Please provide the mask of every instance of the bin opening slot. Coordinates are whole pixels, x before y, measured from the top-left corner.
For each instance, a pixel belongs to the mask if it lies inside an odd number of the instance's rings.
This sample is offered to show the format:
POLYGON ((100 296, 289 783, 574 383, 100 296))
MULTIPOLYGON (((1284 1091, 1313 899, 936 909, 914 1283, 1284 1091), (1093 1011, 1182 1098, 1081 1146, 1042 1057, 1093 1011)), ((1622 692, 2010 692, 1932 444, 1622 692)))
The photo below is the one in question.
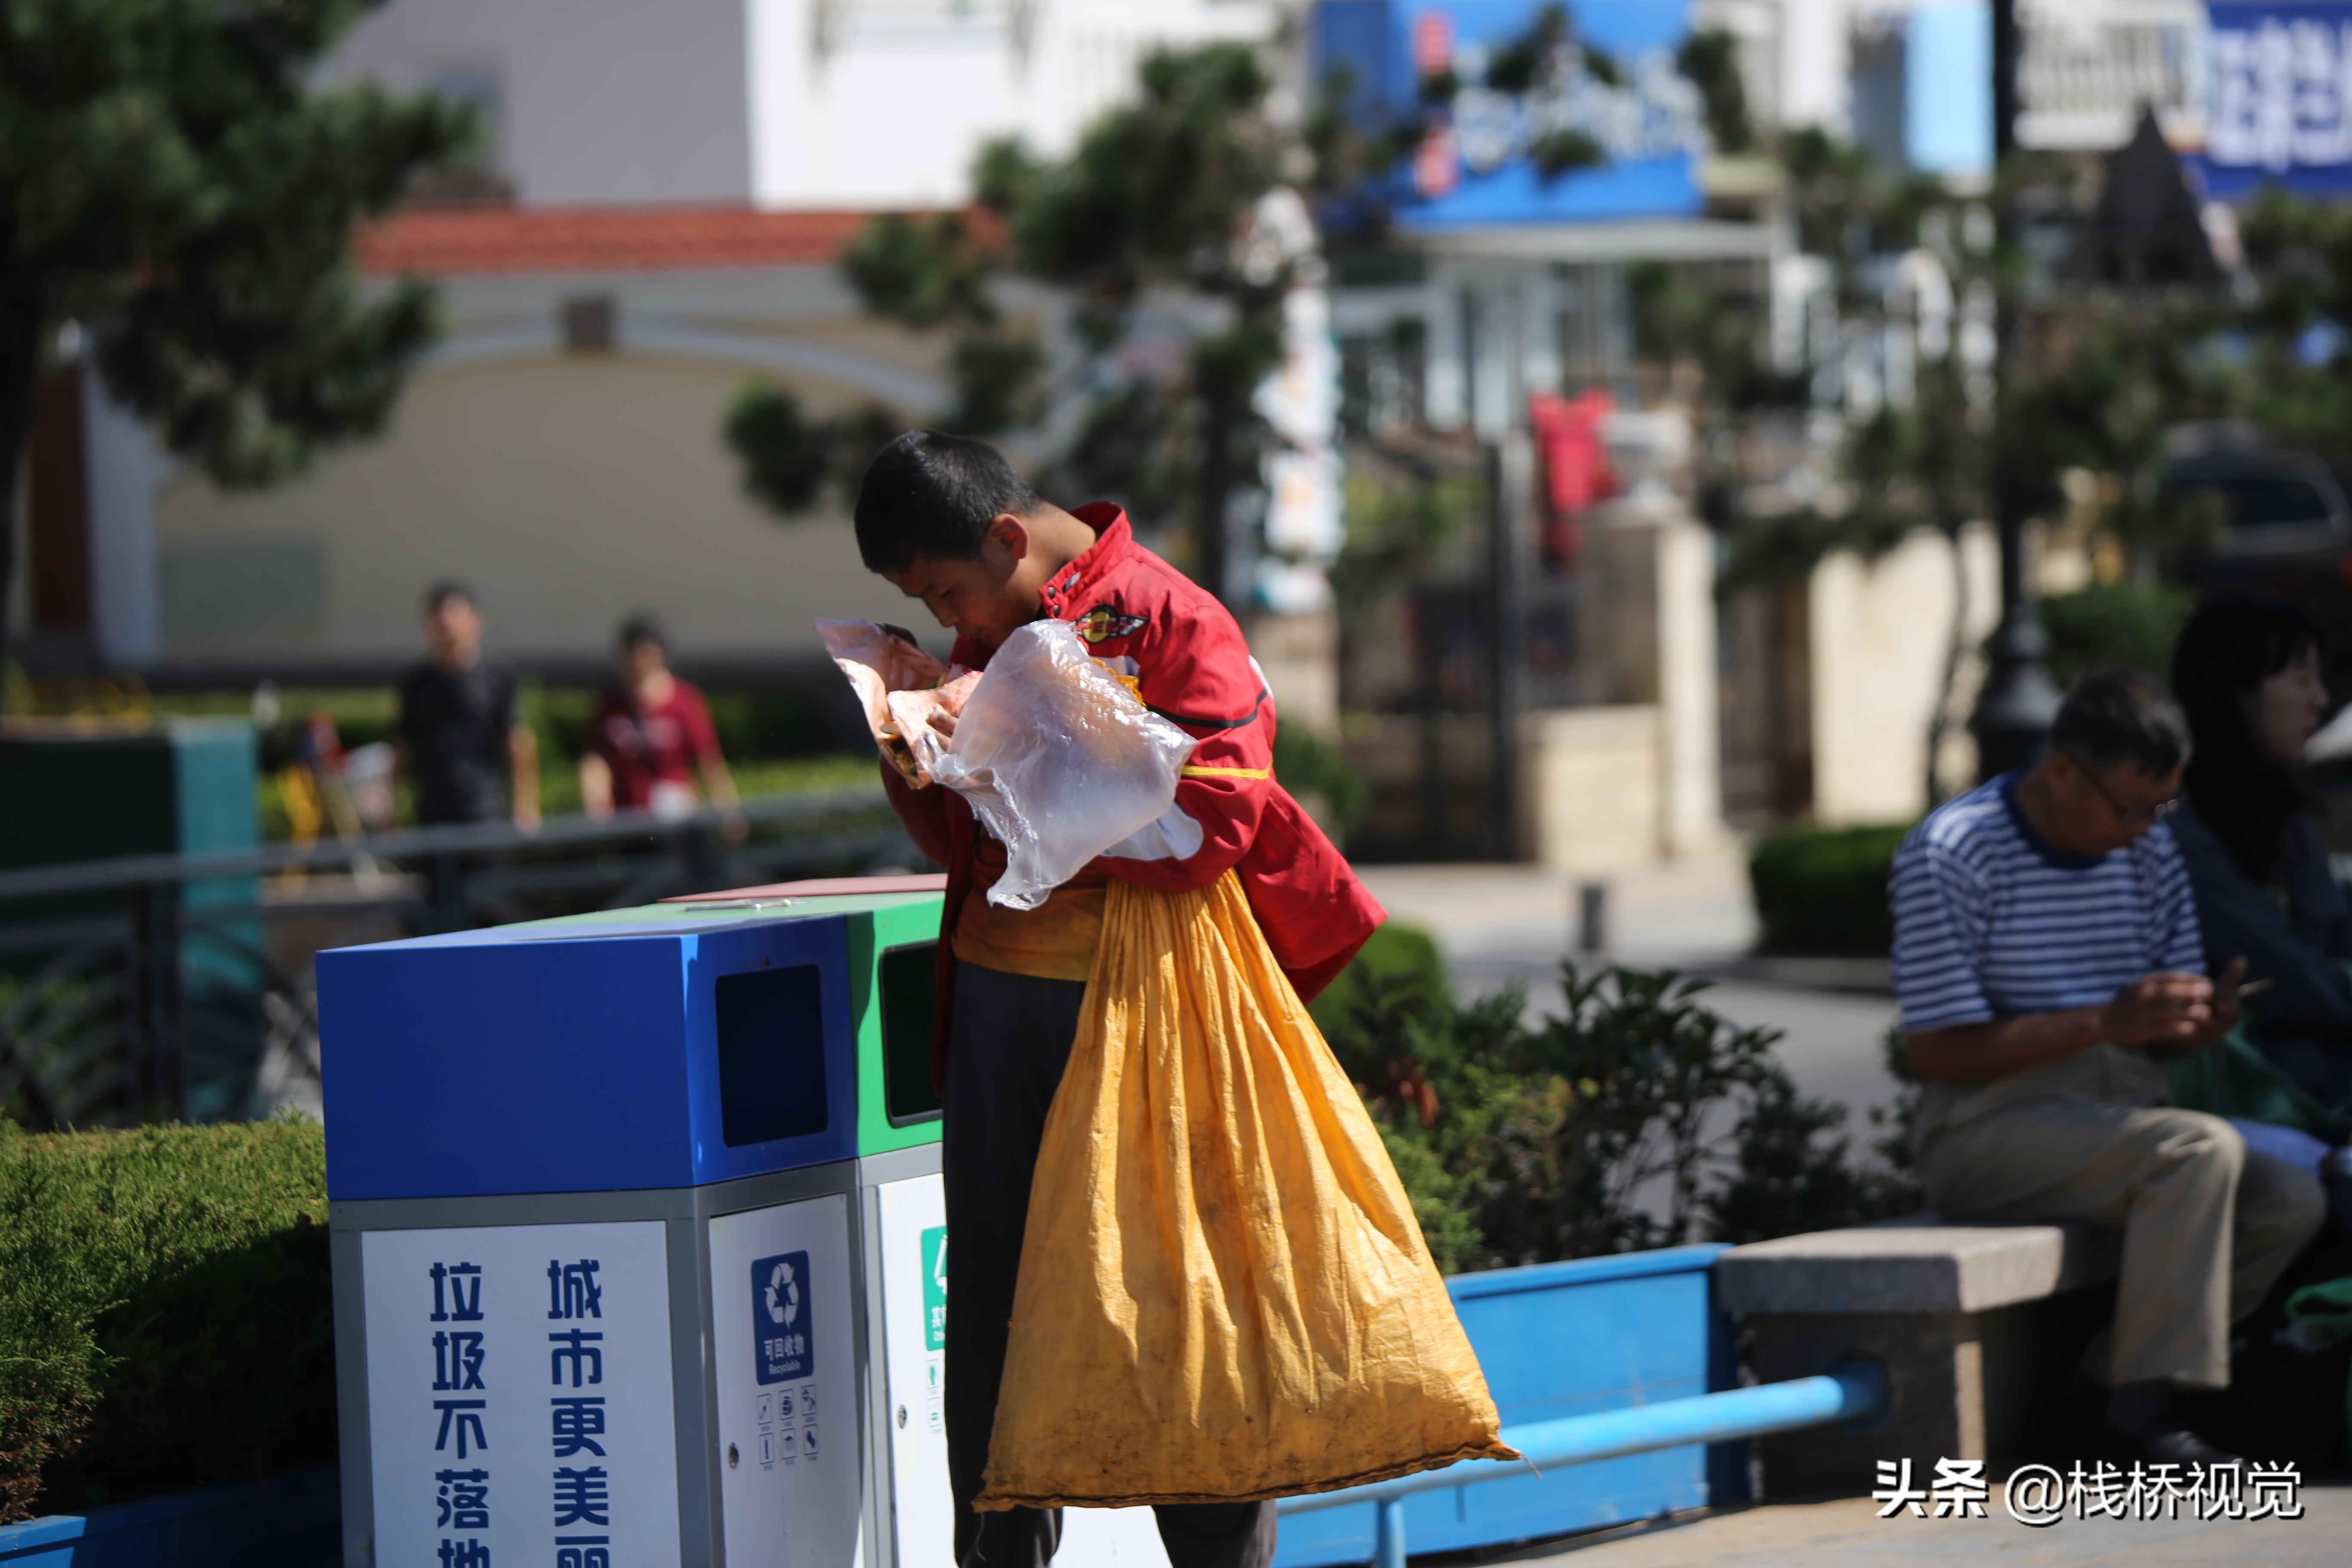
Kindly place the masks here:
POLYGON ((879 957, 877 984, 880 1002, 885 1110, 891 1126, 902 1126, 937 1118, 941 1103, 931 1080, 931 1046, 937 1010, 936 971, 937 942, 922 942, 886 949, 879 957))
POLYGON ((794 965, 723 975, 715 982, 715 1005, 722 1138, 729 1147, 823 1133, 828 1121, 820 977, 815 965, 794 965))

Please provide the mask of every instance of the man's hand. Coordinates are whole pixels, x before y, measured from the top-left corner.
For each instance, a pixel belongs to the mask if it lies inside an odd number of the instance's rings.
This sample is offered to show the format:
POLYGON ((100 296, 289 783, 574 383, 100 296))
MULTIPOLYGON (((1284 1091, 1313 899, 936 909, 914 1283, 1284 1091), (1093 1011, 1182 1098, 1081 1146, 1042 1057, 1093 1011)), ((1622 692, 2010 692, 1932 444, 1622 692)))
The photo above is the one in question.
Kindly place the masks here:
POLYGON ((2233 960, 2218 984, 2195 973, 2163 973, 2147 975, 2122 988, 2109 1003, 1906 1034, 1908 1060, 1921 1079, 1989 1079, 2024 1069, 2074 1052, 2107 1043, 2147 1048, 2156 1058, 2167 1061, 2208 1048, 2235 1026, 2242 1014, 2238 988, 2247 965, 2242 958, 2233 960))
POLYGON ((2125 986, 2100 1010, 2100 1029, 2106 1041, 2129 1047, 2185 1042, 2192 1039, 2211 1016, 2212 984, 2202 975, 2168 972, 2145 975, 2125 986))
POLYGON ((2117 1045, 2147 1047, 2167 1057, 2189 1054, 2210 1046, 2235 1026, 2242 1013, 2236 988, 2246 968, 2243 958, 2233 960, 2218 987, 2204 976, 2174 972, 2147 974, 2122 988, 2100 1011, 2100 1027, 2105 1038, 2117 1045))
POLYGON ((2218 982, 2214 982, 2206 1016, 2189 1037, 2174 1040, 2158 1040, 2147 1043, 2150 1054, 2162 1062, 2179 1059, 2211 1047, 2236 1027, 2243 1014, 2240 990, 2248 961, 2242 956, 2233 959, 2218 982))

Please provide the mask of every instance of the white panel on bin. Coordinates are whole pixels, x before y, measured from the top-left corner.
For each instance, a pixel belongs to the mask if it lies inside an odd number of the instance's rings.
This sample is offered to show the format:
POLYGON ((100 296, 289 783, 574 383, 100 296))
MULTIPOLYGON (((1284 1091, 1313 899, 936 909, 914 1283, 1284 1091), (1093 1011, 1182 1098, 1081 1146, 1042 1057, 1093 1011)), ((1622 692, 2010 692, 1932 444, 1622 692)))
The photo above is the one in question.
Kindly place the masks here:
POLYGON ((855 1568, 861 1552, 861 1500, 847 1198, 835 1195, 720 1216, 709 1222, 713 1344, 726 1561, 734 1568, 855 1568))
POLYGON ((885 1363, 892 1469, 891 1489, 898 1568, 924 1568, 952 1562, 952 1509, 941 1401, 945 1300, 946 1237, 942 1178, 930 1174, 879 1185, 880 1251, 883 1268, 885 1363))
MULTIPOLYGON (((953 1516, 941 1399, 948 1259, 942 1177, 932 1174, 879 1185, 880 1250, 883 1263, 885 1353, 898 1568, 936 1568, 952 1559, 953 1516)), ((1150 1509, 1066 1510, 1058 1561, 1087 1568, 1166 1568, 1168 1561, 1150 1509)))
POLYGON ((366 1232, 362 1243, 376 1563, 429 1564, 548 1563, 556 1568, 677 1568, 679 1549, 665 1232, 659 1221, 366 1232))

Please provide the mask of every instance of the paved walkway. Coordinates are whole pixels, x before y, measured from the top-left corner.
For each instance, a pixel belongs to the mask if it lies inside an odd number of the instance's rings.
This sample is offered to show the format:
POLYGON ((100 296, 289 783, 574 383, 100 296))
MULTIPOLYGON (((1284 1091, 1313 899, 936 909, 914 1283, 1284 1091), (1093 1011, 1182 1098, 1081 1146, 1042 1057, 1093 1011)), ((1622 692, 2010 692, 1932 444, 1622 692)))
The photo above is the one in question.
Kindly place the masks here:
MULTIPOLYGON (((1730 851, 1622 875, 1611 882, 1608 956, 1635 966, 1669 966, 1726 974, 1709 994, 1710 1004, 1736 1023, 1781 1028, 1780 1058, 1804 1092, 1849 1106, 1848 1132, 1867 1142, 1866 1110, 1891 1100, 1895 1086, 1882 1067, 1880 1042, 1895 1014, 1885 991, 1837 989, 1797 982, 1822 972, 1791 963, 1783 980, 1759 978, 1748 956, 1756 930, 1742 857, 1730 851)), ((1359 874, 1396 919, 1427 929, 1436 938, 1465 995, 1482 994, 1511 980, 1528 984, 1531 1008, 1538 1013, 1559 1006, 1559 965, 1575 942, 1574 879, 1528 866, 1471 864, 1360 867, 1359 874)))
POLYGON ((2048 1528, 2028 1529, 2001 1513, 1997 1493, 1990 1518, 1967 1521, 1880 1519, 1869 1499, 1771 1505, 1671 1520, 1598 1535, 1564 1551, 1558 1543, 1473 1560, 1467 1553, 1444 1562, 1555 1565, 1559 1568, 1912 1568, 1916 1564, 1993 1563, 2024 1568, 2116 1564, 2119 1568, 2339 1568, 2352 1552, 2352 1486, 2333 1484, 2304 1488, 2302 1520, 2131 1521, 2069 1517, 2048 1528))

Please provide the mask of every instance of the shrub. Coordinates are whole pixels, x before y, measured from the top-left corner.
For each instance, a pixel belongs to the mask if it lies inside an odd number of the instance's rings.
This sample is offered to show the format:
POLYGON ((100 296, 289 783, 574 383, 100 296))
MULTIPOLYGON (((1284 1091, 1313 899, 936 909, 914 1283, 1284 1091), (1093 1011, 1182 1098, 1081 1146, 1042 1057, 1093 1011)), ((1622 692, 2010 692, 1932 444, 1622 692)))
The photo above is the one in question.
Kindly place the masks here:
POLYGON ((753 687, 706 689, 705 693, 722 752, 730 762, 758 759, 800 758, 824 753, 836 743, 827 721, 826 709, 815 692, 802 685, 770 684, 753 687))
POLYGON ((1916 1208, 1916 1197, 1902 1170, 1849 1158, 1844 1107, 1802 1097, 1771 1053, 1777 1032, 1736 1026, 1704 1005, 1705 981, 1612 966, 1588 977, 1564 964, 1565 1013, 1528 1026, 1524 992, 1511 986, 1464 1006, 1454 1004, 1428 938, 1406 927, 1381 951, 1368 950, 1316 1005, 1336 1055, 1370 1109, 1441 1271, 1449 1273, 1673 1245, 1702 1236, 1738 1242, 1852 1224, 1916 1208))
POLYGON ((323 1128, 312 1121, 284 1117, 263 1123, 35 1135, 0 1118, 0 1522, 215 1483, 257 1479, 283 1468, 332 1460, 336 1447, 331 1302, 326 1226, 323 1128))
POLYGON ((1847 1226, 1916 1212, 1923 1201, 1912 1172, 1907 1125, 1916 1113, 1916 1088, 1906 1090, 1893 1114, 1875 1107, 1869 1117, 1874 1127, 1896 1122, 1897 1131, 1872 1142, 1880 1164, 1849 1164, 1846 1140, 1839 1135, 1848 1113, 1845 1106, 1800 1096, 1792 1081, 1777 1069, 1755 1082, 1734 1136, 1729 1177, 1702 1200, 1710 1238, 1738 1244, 1847 1226))
POLYGON ((1885 956, 1890 950, 1893 932, 1886 885, 1895 854, 1909 825, 1878 825, 1836 828, 1800 825, 1771 833, 1759 841, 1750 856, 1749 873, 1760 929, 1760 947, 1767 952, 1885 956))
POLYGON ((1273 756, 1275 776, 1293 796, 1305 804, 1320 803, 1316 816, 1335 840, 1342 841, 1362 824, 1371 806, 1370 784, 1333 740, 1299 725, 1277 728, 1273 756))
POLYGON ((601 698, 600 690, 587 688, 550 688, 533 679, 523 681, 518 691, 518 712, 521 721, 532 730, 537 742, 543 788, 550 773, 570 770, 585 750, 601 698))
POLYGON ((2172 584, 2126 582, 2093 585, 2071 593, 2048 596, 2040 602, 2040 616, 2050 638, 2049 663, 2052 676, 2062 689, 2085 675, 2118 665, 2135 668, 2166 679, 2174 645, 2197 601, 2192 590, 2172 584))
POLYGON ((1309 1014, 1353 1077, 1365 1062, 1367 1019, 1400 1008, 1426 1025, 1452 1013, 1451 991, 1444 962, 1433 937, 1419 928, 1391 921, 1377 928, 1355 958, 1309 1005, 1309 1014), (1377 992, 1380 1004, 1367 1014, 1377 992))

